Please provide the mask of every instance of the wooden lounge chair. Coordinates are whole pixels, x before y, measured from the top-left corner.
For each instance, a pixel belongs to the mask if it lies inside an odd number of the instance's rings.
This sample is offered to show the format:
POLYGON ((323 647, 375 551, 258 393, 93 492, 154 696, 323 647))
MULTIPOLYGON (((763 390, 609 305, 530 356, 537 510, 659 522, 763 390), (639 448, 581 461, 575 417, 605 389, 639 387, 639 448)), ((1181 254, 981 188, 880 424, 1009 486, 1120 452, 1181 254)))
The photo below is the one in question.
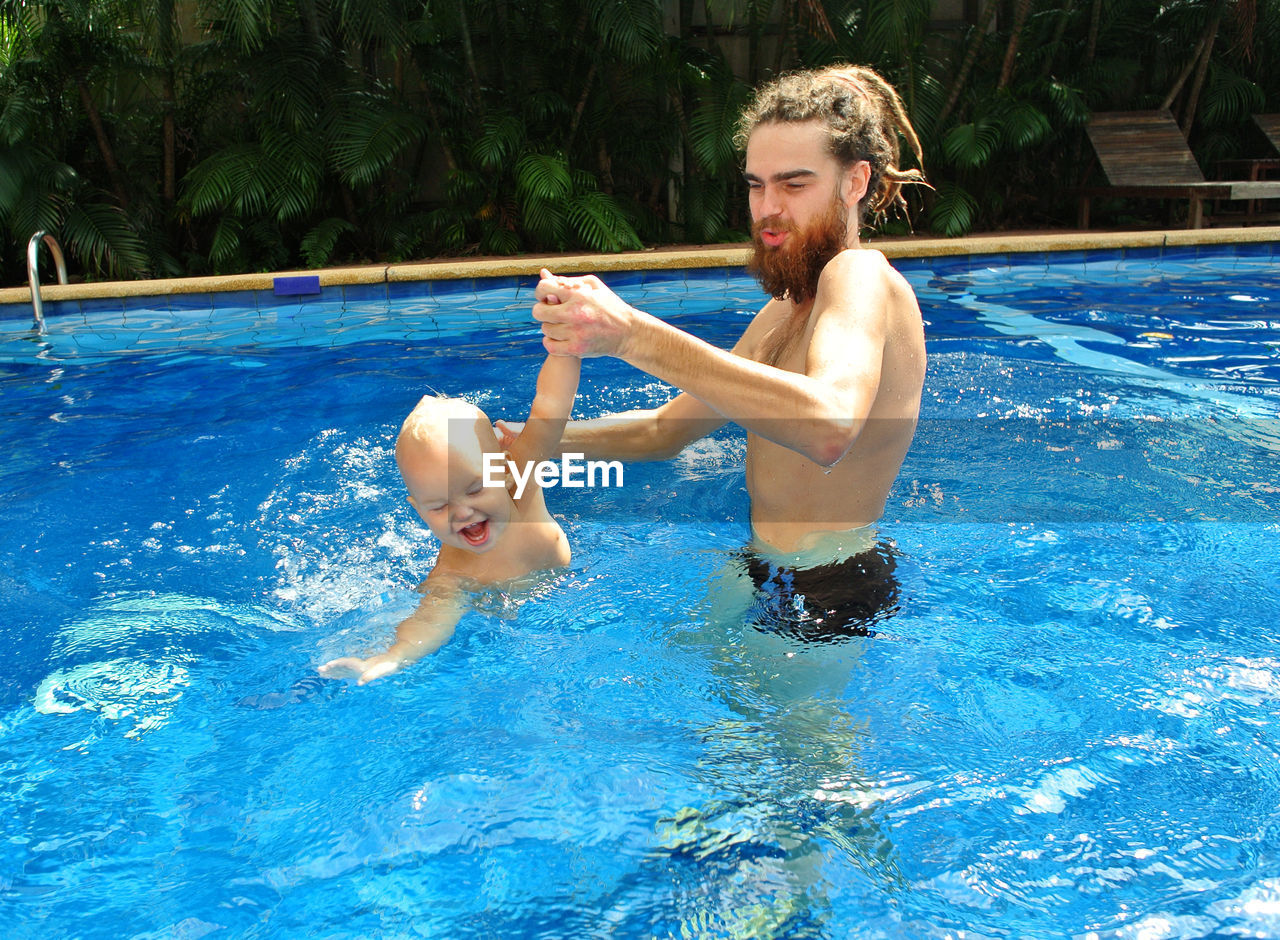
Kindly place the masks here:
POLYGON ((1280 114, 1268 114, 1264 115, 1254 115, 1253 119, 1255 124, 1269 141, 1276 151, 1280 153, 1280 114))
POLYGON ((1087 133, 1109 185, 1080 188, 1080 228, 1088 228, 1090 201, 1093 196, 1122 196, 1172 200, 1185 199, 1189 201, 1187 228, 1201 228, 1204 222, 1203 200, 1251 200, 1280 197, 1280 181, 1206 181, 1176 122, 1168 111, 1096 113, 1087 125, 1087 133))

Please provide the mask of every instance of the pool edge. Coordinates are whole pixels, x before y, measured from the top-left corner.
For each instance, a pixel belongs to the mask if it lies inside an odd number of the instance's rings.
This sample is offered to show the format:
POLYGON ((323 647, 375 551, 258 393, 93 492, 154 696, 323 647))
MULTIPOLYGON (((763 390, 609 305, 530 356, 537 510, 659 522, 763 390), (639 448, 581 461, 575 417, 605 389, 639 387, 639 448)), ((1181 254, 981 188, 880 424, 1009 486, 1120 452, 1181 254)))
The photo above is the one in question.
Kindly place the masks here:
MULTIPOLYGON (((318 278, 319 287, 363 285, 535 275, 543 265, 565 274, 744 266, 751 248, 745 243, 649 250, 614 254, 567 254, 527 255, 493 259, 442 259, 420 262, 217 276, 136 281, 109 281, 67 285, 47 284, 41 286, 41 298, 48 301, 224 293, 239 291, 273 291, 277 278, 318 278)), ((1141 231, 1069 232, 976 235, 958 239, 903 237, 868 239, 863 244, 881 251, 890 258, 917 258, 1136 248, 1169 248, 1194 246, 1280 242, 1280 225, 1251 228, 1141 231)), ((30 287, 0 288, 0 305, 31 304, 30 287)))

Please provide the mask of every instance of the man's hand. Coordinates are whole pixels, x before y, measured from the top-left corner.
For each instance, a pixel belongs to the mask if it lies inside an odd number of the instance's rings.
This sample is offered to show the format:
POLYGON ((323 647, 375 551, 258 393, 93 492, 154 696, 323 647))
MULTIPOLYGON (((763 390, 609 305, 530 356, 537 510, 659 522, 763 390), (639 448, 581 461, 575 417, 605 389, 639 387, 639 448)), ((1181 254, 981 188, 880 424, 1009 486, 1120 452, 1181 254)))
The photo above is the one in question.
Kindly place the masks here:
POLYGON ((572 355, 586 358, 605 356, 625 358, 626 349, 639 318, 639 312, 628 305, 593 275, 582 277, 560 277, 543 268, 535 293, 538 302, 533 307, 533 317, 542 324, 544 348, 553 355, 572 355))

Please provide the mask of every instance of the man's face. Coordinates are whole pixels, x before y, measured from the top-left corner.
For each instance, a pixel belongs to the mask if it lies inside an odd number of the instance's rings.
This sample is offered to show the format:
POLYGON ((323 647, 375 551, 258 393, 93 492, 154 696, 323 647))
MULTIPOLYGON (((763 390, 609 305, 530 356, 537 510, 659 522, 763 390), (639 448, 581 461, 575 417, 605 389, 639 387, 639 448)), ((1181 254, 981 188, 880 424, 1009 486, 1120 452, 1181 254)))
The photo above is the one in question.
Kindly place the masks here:
POLYGON ((759 278, 765 290, 777 298, 787 295, 799 304, 813 297, 821 270, 836 253, 856 241, 856 230, 850 233, 849 218, 866 188, 866 163, 845 171, 828 149, 826 128, 819 120, 797 123, 765 123, 754 129, 748 142, 745 175, 749 188, 754 252, 749 267, 759 278))

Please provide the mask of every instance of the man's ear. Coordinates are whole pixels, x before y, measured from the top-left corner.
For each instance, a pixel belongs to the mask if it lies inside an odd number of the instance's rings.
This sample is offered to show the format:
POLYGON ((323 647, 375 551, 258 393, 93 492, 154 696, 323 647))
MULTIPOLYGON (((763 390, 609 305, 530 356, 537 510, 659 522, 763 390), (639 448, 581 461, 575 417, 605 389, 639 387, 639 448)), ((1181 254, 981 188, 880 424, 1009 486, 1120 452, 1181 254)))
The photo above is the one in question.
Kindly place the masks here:
POLYGON ((844 204, 851 210, 864 199, 867 194, 871 172, 870 162, 864 160, 856 162, 845 171, 843 183, 847 190, 844 194, 844 204))

